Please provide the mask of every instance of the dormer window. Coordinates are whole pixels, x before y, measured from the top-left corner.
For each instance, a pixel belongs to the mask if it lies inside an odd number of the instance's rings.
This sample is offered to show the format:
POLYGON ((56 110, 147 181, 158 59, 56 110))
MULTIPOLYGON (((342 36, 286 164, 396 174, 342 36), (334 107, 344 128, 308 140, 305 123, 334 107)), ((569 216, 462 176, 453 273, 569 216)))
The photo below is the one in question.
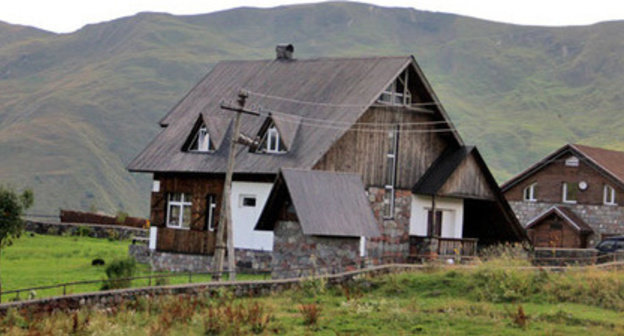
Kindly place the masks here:
POLYGON ((199 152, 209 152, 213 150, 213 148, 210 140, 210 136, 207 129, 205 125, 202 125, 198 130, 196 136, 189 149, 189 150, 199 152))
POLYGON ((286 153, 286 146, 285 146, 281 135, 279 131, 274 122, 270 122, 264 134, 261 138, 260 145, 256 151, 260 153, 279 154, 286 153))
POLYGON ((408 87, 408 72, 406 69, 402 74, 398 76, 396 80, 392 82, 380 96, 378 100, 379 102, 388 104, 393 105, 410 105, 412 97, 408 87))
POLYGON ((530 202, 534 202, 537 201, 536 195, 537 183, 533 183, 525 188, 523 193, 523 197, 524 201, 530 202))
POLYGON ((609 185, 605 185, 604 187, 603 194, 603 203, 606 205, 616 205, 616 196, 615 189, 609 185))

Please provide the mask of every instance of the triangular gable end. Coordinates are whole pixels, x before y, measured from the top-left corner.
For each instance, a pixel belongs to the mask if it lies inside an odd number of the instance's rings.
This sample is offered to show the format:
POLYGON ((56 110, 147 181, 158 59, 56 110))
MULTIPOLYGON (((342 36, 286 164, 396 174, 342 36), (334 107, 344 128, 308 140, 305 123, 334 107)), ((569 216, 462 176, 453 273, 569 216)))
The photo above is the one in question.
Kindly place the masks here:
POLYGON ((193 126, 189 135, 185 141, 182 148, 183 151, 210 152, 214 152, 220 147, 230 122, 230 119, 213 117, 207 118, 200 114, 193 126))
POLYGON ((480 166, 477 162, 474 156, 474 152, 471 152, 457 167, 442 186, 439 191, 440 195, 467 198, 495 200, 495 194, 488 183, 485 175, 480 166))
POLYGON ((273 116, 271 119, 278 131, 281 140, 286 149, 287 150, 291 150, 294 143, 294 140, 300 125, 302 118, 299 116, 291 115, 283 115, 278 116, 273 116))

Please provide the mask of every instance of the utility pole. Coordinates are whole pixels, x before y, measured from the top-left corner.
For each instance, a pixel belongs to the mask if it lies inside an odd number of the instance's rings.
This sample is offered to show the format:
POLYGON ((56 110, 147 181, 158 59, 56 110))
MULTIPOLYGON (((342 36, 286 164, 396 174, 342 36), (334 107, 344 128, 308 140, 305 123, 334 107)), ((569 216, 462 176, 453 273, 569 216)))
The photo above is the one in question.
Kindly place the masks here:
POLYGON ((258 116, 259 113, 245 109, 245 105, 248 94, 241 90, 238 95, 237 103, 238 107, 227 105, 222 103, 221 108, 225 110, 237 112, 234 123, 234 129, 231 135, 227 167, 222 200, 219 222, 218 224, 215 251, 214 278, 220 282, 223 271, 223 267, 226 244, 225 237, 227 233, 228 266, 229 280, 235 280, 236 275, 235 264, 235 254, 233 240, 233 227, 231 213, 231 189, 234 166, 236 143, 242 143, 251 147, 258 144, 245 136, 241 136, 240 131, 240 115, 244 113, 258 116))

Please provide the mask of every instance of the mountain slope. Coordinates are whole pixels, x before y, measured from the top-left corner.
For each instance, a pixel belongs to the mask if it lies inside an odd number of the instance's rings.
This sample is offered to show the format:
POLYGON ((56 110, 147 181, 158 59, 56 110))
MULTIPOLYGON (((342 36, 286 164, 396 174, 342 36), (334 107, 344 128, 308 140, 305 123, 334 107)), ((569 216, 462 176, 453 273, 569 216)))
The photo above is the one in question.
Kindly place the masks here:
POLYGON ((29 28, 0 24, 0 158, 0 183, 34 187, 36 194, 36 212, 54 213, 58 207, 87 208, 94 206, 107 211, 122 209, 143 216, 148 211, 149 176, 129 175, 124 167, 158 131, 157 122, 218 60, 272 58, 274 45, 282 41, 295 44, 297 57, 414 54, 467 143, 477 144, 497 177, 503 180, 565 142, 580 142, 624 150, 623 120, 618 116, 624 101, 624 42, 619 38, 624 32, 624 21, 577 27, 551 28, 507 25, 452 15, 350 3, 324 3, 318 4, 259 9, 244 8, 204 15, 186 16, 147 13, 86 27, 72 34, 57 35, 29 28))

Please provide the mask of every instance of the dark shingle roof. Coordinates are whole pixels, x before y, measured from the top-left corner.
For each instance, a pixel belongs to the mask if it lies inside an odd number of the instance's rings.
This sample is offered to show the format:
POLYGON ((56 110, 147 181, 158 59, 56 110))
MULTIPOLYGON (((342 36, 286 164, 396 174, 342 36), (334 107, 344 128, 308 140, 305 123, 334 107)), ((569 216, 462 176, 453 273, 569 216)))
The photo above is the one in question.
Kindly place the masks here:
POLYGON ((350 173, 344 173, 291 169, 282 169, 268 199, 256 226, 256 230, 272 230, 275 222, 277 212, 285 199, 285 194, 289 195, 302 228, 304 234, 309 235, 358 237, 360 236, 375 237, 380 235, 378 227, 365 192, 365 188, 359 175, 350 173))
POLYGON ((552 214, 559 216, 561 218, 573 228, 577 231, 581 233, 592 233, 593 231, 591 227, 581 218, 574 212, 570 208, 562 206, 553 206, 541 214, 537 216, 527 223, 526 229, 529 229, 535 226, 540 224, 543 220, 552 214))
MULTIPOLYGON (((234 112, 223 111, 220 107, 222 100, 234 101, 240 89, 247 89, 250 93, 246 106, 275 112, 275 116, 291 115, 295 118, 313 118, 348 125, 355 123, 380 94, 406 67, 413 65, 415 71, 420 77, 421 84, 433 102, 439 102, 414 59, 410 56, 396 57, 343 58, 326 58, 285 61, 272 60, 252 61, 230 61, 218 63, 160 122, 164 129, 128 166, 131 171, 148 172, 225 172, 228 146, 222 145, 212 154, 189 154, 180 149, 200 114, 209 122, 211 118, 232 119, 234 112), (300 101, 316 103, 311 105, 300 101)), ((346 127, 318 127, 302 121, 293 123, 277 122, 277 126, 289 148, 287 153, 279 155, 256 154, 239 148, 237 153, 235 171, 241 173, 276 173, 280 167, 311 168, 322 156, 346 131, 346 127)), ((243 115, 241 119, 241 132, 252 137, 256 136, 267 118, 243 115)), ((443 120, 450 122, 440 104, 433 104, 430 108, 443 120)), ((219 125, 229 125, 219 137, 229 139, 233 123, 224 122, 219 125)), ((460 136, 453 131, 454 138, 461 144, 460 136)), ((451 124, 441 126, 453 128, 451 124)))

